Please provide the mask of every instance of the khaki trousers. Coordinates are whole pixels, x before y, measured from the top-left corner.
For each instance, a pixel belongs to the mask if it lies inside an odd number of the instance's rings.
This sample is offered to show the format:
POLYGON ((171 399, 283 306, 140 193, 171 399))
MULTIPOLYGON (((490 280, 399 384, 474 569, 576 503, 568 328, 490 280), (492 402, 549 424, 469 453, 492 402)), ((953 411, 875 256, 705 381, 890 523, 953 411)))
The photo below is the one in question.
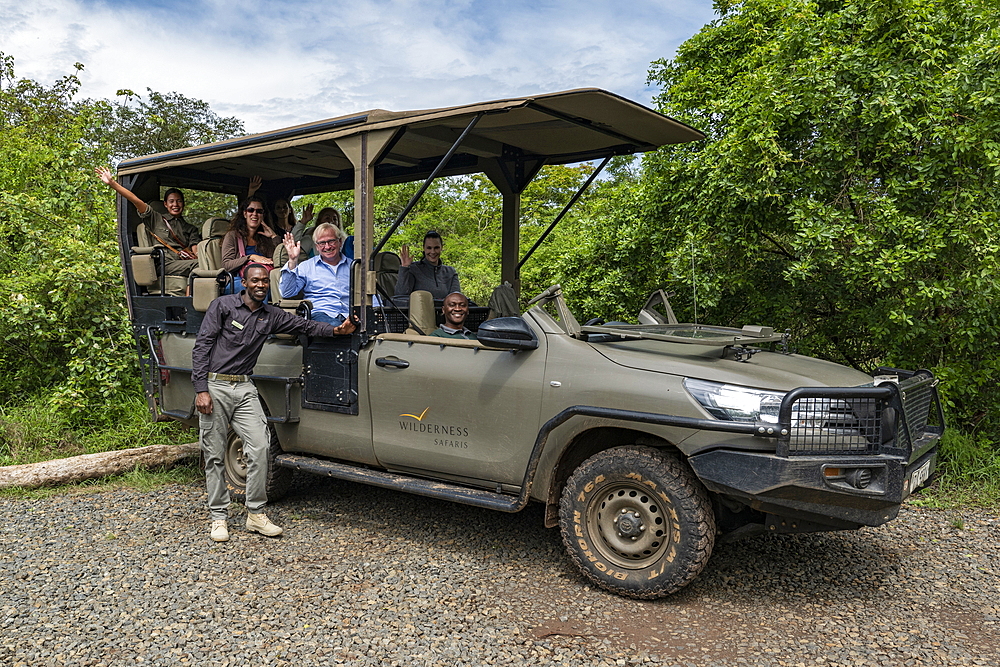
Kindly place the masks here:
POLYGON ((245 504, 248 512, 259 514, 267 503, 266 482, 268 475, 270 434, 255 384, 251 382, 230 382, 209 380, 208 387, 213 403, 213 412, 208 415, 199 413, 200 441, 205 461, 205 472, 211 520, 227 519, 230 499, 223 472, 229 424, 242 439, 247 471, 245 504))

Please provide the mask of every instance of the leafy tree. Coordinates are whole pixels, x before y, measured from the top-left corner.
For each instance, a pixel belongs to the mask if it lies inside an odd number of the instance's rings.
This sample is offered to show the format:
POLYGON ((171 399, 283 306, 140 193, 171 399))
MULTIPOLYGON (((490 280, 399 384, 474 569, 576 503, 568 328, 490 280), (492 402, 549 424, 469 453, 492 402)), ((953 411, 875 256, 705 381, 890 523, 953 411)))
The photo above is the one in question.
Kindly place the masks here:
POLYGON ((997 176, 1000 165, 1000 55, 997 5, 987 0, 749 0, 716 3, 719 18, 682 46, 674 60, 654 62, 649 78, 664 88, 658 102, 663 111, 708 133, 706 141, 662 149, 645 160, 643 182, 615 210, 614 256, 603 265, 627 266, 641 277, 640 288, 604 285, 634 312, 640 295, 657 286, 676 287, 678 309, 693 317, 695 284, 700 319, 736 324, 759 323, 792 328, 800 349, 869 370, 880 364, 932 368, 943 380, 951 411, 963 425, 998 426, 1000 359, 997 354, 1000 236, 997 176))
POLYGON ((98 103, 74 104, 72 99, 80 84, 75 74, 63 77, 50 87, 14 77, 13 60, 3 55, 0 73, 0 117, 4 126, 0 136, 0 340, 0 404, 23 400, 39 393, 55 409, 88 421, 87 408, 101 405, 98 420, 113 419, 122 396, 139 391, 123 299, 117 244, 114 240, 114 208, 106 191, 92 176, 93 165, 107 160, 107 149, 90 141, 90 129, 102 110, 98 103))
MULTIPOLYGON (((111 139, 143 131, 130 126, 118 133, 108 120, 115 118, 115 106, 105 101, 75 100, 80 84, 75 72, 48 86, 15 76, 13 59, 0 52, 0 341, 0 407, 40 401, 71 427, 111 425, 135 413, 134 402, 141 399, 134 345, 126 311, 115 227, 114 194, 93 176, 94 165, 106 164, 113 155, 122 156, 121 145, 111 139)), ((185 135, 175 128, 210 126, 214 116, 204 103, 174 94, 162 96, 151 92, 151 102, 143 107, 151 119, 154 109, 166 120, 164 132, 150 140, 163 143, 140 146, 134 150, 178 148, 210 137, 192 129, 185 135), (196 115, 189 121, 181 117, 188 112, 196 115), (167 115, 167 106, 178 103, 167 115)), ((214 132, 242 130, 241 126, 219 122, 212 126, 214 132)))
MULTIPOLYGON (((81 103, 81 107, 94 107, 100 111, 94 118, 91 140, 108 147, 114 162, 136 157, 219 141, 245 134, 243 122, 235 117, 222 117, 215 113, 206 102, 176 92, 160 93, 147 88, 146 99, 129 89, 120 89, 114 102, 88 100, 81 103)), ((209 217, 220 215, 226 217, 235 213, 237 202, 232 196, 206 192, 191 191, 185 194, 187 217, 196 226, 209 217)))
POLYGON ((160 93, 147 88, 147 99, 128 89, 118 90, 116 101, 106 106, 107 114, 103 119, 102 138, 111 148, 113 157, 119 160, 214 142, 245 134, 243 122, 235 117, 222 117, 215 113, 206 102, 176 92, 160 93))

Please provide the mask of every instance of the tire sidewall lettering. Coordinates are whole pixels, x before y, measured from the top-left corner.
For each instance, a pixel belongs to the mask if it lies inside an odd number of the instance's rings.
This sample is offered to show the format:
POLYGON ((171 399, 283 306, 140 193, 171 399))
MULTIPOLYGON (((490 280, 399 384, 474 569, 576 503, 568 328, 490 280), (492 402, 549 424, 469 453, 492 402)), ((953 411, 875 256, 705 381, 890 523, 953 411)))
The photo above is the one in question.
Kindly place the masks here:
MULTIPOLYGON (((584 557, 600 573, 620 581, 627 581, 631 579, 642 581, 654 580, 665 572, 668 565, 674 562, 677 554, 677 544, 681 538, 681 534, 678 515, 668 495, 663 490, 658 490, 657 483, 636 472, 630 472, 621 476, 647 487, 665 506, 666 513, 671 520, 671 524, 667 532, 672 540, 669 550, 657 563, 645 568, 633 570, 622 570, 616 569, 599 559, 584 538, 590 537, 601 539, 590 535, 588 530, 584 527, 583 516, 586 510, 574 509, 573 522, 573 530, 584 557)), ((586 482, 576 498, 577 502, 586 504, 589 497, 608 479, 604 474, 598 474, 586 482)))

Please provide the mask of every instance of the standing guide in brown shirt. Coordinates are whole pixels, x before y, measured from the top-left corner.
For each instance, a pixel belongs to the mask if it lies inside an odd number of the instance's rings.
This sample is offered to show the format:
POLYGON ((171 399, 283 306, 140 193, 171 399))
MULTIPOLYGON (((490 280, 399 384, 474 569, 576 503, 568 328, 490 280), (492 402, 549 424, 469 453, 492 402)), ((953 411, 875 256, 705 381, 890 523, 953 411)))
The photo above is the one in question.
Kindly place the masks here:
POLYGON ((271 522, 263 512, 267 501, 266 484, 268 473, 270 440, 269 431, 257 390, 250 377, 266 339, 274 333, 303 333, 316 336, 350 335, 355 329, 355 323, 349 319, 338 326, 304 319, 263 302, 270 288, 268 267, 252 263, 244 271, 245 290, 237 294, 220 296, 213 301, 206 312, 192 352, 192 383, 196 392, 195 405, 199 413, 200 440, 204 456, 208 502, 212 524, 210 536, 216 542, 228 541, 228 508, 230 501, 223 474, 229 424, 243 440, 243 448, 247 463, 246 498, 247 517, 246 529, 272 537, 281 535, 283 530, 271 522))

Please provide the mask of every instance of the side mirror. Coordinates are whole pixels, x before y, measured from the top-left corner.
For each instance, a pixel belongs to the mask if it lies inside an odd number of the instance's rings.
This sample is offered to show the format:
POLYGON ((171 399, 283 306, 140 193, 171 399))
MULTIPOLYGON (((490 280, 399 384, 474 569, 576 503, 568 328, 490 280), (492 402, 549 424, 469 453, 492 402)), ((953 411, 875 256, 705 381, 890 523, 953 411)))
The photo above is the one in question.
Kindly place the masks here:
POLYGON ((503 317, 486 321, 479 326, 477 333, 477 340, 485 346, 504 349, 521 350, 532 350, 538 348, 538 341, 534 332, 521 317, 503 317))

